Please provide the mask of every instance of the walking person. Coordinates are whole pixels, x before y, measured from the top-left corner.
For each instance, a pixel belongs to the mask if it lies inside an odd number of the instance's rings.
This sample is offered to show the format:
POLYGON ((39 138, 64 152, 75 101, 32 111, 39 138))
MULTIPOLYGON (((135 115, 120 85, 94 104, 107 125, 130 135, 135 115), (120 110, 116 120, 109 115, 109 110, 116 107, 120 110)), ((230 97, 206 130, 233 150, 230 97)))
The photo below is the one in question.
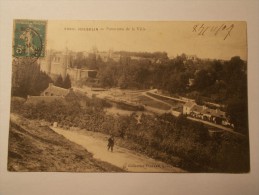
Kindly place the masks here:
POLYGON ((114 135, 110 136, 108 140, 108 144, 107 146, 108 152, 110 149, 112 153, 113 152, 114 142, 114 136, 112 136, 114 135))

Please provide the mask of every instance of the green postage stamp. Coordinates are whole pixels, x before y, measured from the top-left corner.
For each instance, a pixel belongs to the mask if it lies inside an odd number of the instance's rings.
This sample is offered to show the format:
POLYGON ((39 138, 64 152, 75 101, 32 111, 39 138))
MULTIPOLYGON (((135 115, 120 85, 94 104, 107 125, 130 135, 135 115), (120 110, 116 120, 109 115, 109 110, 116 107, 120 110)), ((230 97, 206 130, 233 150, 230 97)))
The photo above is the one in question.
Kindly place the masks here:
POLYGON ((14 29, 13 52, 13 56, 16 57, 37 57, 37 58, 46 56, 45 55, 45 49, 46 33, 47 21, 39 20, 15 20, 14 23, 14 29))

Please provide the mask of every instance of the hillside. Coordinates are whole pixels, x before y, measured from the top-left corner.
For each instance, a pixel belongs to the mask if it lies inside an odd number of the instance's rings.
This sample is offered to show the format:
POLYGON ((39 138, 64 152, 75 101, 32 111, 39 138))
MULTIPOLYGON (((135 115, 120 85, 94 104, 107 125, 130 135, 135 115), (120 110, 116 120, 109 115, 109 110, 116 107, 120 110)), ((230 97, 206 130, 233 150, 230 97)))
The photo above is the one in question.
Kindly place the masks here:
POLYGON ((42 122, 25 119, 12 114, 11 116, 9 140, 8 171, 13 171, 52 171, 63 172, 61 171, 76 172, 114 172, 123 171, 123 170, 104 162, 93 159, 92 154, 90 153, 82 147, 66 139, 49 128, 46 123, 42 122))

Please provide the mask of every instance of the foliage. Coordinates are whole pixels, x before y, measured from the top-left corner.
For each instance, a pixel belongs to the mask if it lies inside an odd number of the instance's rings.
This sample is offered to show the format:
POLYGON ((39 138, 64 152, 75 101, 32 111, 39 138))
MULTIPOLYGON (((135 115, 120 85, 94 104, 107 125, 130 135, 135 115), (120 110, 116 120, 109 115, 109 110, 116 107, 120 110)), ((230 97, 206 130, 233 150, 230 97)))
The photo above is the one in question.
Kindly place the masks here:
MULTIPOLYGON (((172 95, 176 95, 179 94, 196 100, 198 104, 204 104, 204 102, 214 102, 226 105, 227 109, 227 113, 231 120, 238 129, 238 131, 248 132, 247 119, 247 66, 245 61, 236 56, 227 61, 213 60, 204 60, 200 59, 192 60, 188 59, 186 55, 183 54, 172 59, 164 58, 164 60, 158 64, 149 60, 129 60, 118 62, 110 62, 102 64, 99 69, 99 77, 100 85, 106 87, 119 87, 125 89, 143 89, 156 88, 168 92, 172 95), (189 85, 189 79, 194 79, 193 85, 189 85)), ((123 52, 120 54, 128 55, 128 57, 132 55, 141 56, 151 56, 154 54, 123 52)))
POLYGON ((121 51, 117 51, 119 52, 115 52, 113 53, 119 54, 123 56, 132 56, 146 58, 151 58, 162 59, 160 58, 164 59, 168 59, 167 53, 165 52, 152 52, 154 53, 148 52, 135 52, 121 51))
POLYGON ((64 80, 63 84, 63 88, 67 89, 71 88, 71 80, 69 75, 67 74, 64 80))
POLYGON ((62 77, 63 76, 59 75, 54 83, 54 85, 59 87, 63 87, 63 82, 64 82, 62 77))
POLYGON ((69 75, 67 74, 65 78, 63 79, 61 75, 58 76, 54 83, 54 85, 59 87, 67 89, 71 88, 71 80, 69 75))
POLYGON ((40 94, 43 90, 47 88, 49 83, 52 82, 51 78, 44 72, 40 71, 40 66, 36 63, 29 63, 25 64, 22 64, 18 66, 20 67, 13 66, 13 73, 12 80, 13 78, 12 85, 12 95, 15 96, 25 97, 28 95, 40 95, 40 94))
POLYGON ((248 105, 247 98, 242 98, 244 99, 238 98, 231 98, 229 101, 227 108, 227 112, 230 117, 230 121, 235 125, 235 129, 240 132, 244 134, 248 135, 248 105))
MULTIPOLYGON (((76 105, 57 101, 48 104, 43 102, 36 104, 30 104, 26 103, 16 107, 15 111, 30 119, 43 119, 52 122, 57 122, 64 127, 77 127, 88 130, 101 132, 107 134, 112 134, 123 139, 139 145, 138 150, 143 153, 151 157, 176 165, 173 156, 176 156, 183 160, 177 160, 177 165, 188 170, 195 172, 205 171, 218 172, 245 172, 249 171, 249 144, 247 138, 243 138, 227 133, 223 133, 218 137, 210 137, 207 127, 202 124, 188 120, 185 116, 175 117, 170 114, 166 114, 154 116, 142 114, 139 124, 137 121, 134 113, 130 116, 113 116, 104 114, 102 103, 97 99, 89 99, 89 103, 87 107, 83 109, 76 105)), ((130 147, 128 144, 124 147, 130 147)), ((16 100, 12 104, 14 105, 16 100)))

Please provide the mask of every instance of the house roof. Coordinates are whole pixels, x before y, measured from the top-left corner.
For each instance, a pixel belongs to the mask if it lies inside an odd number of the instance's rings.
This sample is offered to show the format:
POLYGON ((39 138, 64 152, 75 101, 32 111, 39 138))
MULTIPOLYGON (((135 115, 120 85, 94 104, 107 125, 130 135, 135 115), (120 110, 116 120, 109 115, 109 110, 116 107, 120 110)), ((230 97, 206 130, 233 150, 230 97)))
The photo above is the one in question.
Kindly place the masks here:
POLYGON ((196 112, 202 113, 203 111, 203 106, 195 105, 191 108, 191 111, 196 112))
POLYGON ((192 107, 191 110, 191 111, 206 115, 206 114, 209 115, 216 117, 223 118, 227 117, 226 116, 225 112, 222 111, 217 109, 215 110, 216 109, 212 109, 202 106, 196 105, 192 107))
POLYGON ((55 100, 64 102, 66 100, 63 97, 59 96, 28 96, 26 103, 30 103, 35 104, 42 102, 49 103, 55 101, 55 100))
POLYGON ((196 105, 198 105, 193 101, 189 101, 183 105, 186 107, 187 107, 191 108, 196 105))
POLYGON ((53 94, 55 96, 65 96, 69 93, 69 89, 67 89, 59 87, 53 85, 49 85, 49 86, 48 88, 44 90, 43 94, 46 92, 50 93, 48 94, 53 94))
POLYGON ((221 118, 226 118, 226 113, 220 110, 216 109, 217 110, 213 110, 212 113, 213 116, 221 118))

